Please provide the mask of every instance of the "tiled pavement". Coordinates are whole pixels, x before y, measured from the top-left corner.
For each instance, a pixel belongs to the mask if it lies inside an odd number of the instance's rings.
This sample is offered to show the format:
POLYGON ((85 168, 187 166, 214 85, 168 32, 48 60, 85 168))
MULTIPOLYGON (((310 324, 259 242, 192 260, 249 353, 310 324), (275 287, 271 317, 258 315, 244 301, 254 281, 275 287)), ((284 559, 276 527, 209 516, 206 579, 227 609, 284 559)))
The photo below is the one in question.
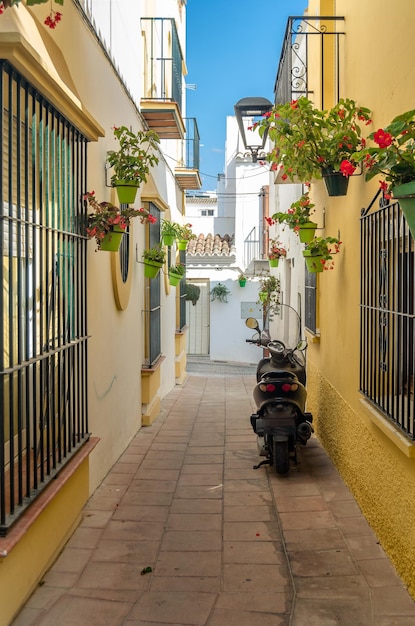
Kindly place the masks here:
POLYGON ((300 463, 287 477, 277 477, 270 468, 251 469, 258 460, 255 437, 249 424, 254 377, 250 374, 231 377, 215 368, 215 376, 192 373, 182 387, 176 387, 162 402, 162 413, 154 425, 140 431, 85 507, 82 522, 50 571, 17 617, 12 626, 189 626, 414 626, 415 606, 361 513, 315 436, 301 452, 300 463), (153 572, 142 573, 149 566, 153 572))

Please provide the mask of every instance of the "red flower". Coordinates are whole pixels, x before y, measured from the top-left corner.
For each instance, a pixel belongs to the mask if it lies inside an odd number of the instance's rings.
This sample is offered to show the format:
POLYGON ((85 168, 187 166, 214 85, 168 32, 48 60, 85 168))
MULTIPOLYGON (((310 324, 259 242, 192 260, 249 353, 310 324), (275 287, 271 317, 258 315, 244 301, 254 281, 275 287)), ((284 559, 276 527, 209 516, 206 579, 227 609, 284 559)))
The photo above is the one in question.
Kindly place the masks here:
POLYGON ((293 100, 290 104, 290 105, 292 109, 297 109, 298 107, 298 100, 293 100))
POLYGON ((375 132, 373 136, 374 141, 378 144, 380 148, 385 148, 391 145, 393 141, 393 138, 391 134, 386 131, 382 129, 377 129, 379 130, 375 132))
POLYGON ((340 170, 345 177, 348 177, 352 175, 356 169, 356 167, 348 160, 346 159, 341 162, 340 166, 340 170))

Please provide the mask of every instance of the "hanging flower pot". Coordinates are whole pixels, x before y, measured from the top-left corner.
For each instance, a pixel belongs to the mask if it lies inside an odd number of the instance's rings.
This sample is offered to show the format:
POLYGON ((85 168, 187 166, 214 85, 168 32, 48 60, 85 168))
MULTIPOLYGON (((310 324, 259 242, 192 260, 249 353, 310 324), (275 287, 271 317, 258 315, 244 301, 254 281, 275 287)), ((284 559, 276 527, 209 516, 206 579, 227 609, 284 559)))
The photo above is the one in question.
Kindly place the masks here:
POLYGON ((279 263, 279 258, 275 258, 273 259, 269 259, 269 266, 272 267, 278 267, 279 263))
POLYGON ((177 286, 180 282, 183 277, 183 275, 170 272, 169 275, 169 284, 173 286, 177 286))
POLYGON ((246 285, 247 280, 245 279, 239 279, 239 283, 240 287, 245 287, 246 285))
POLYGON ((103 251, 109 251, 114 252, 118 251, 125 229, 119 228, 121 227, 114 225, 111 231, 108 232, 100 242, 99 249, 103 251))
POLYGON ((146 261, 145 259, 144 264, 144 274, 146 278, 148 278, 152 279, 156 277, 161 269, 163 264, 158 262, 150 261, 146 261))
POLYGON ((399 201, 399 205, 406 220, 412 236, 415 240, 415 181, 410 182, 395 186, 392 189, 393 198, 399 201))
POLYGON ((180 252, 180 250, 184 251, 186 250, 188 241, 186 240, 179 240, 177 244, 177 247, 180 252))
POLYGON ((349 177, 344 176, 342 172, 335 172, 328 168, 322 168, 322 174, 326 187, 329 196, 343 196, 347 194, 347 192, 349 181, 349 177))
POLYGON ((311 273, 323 272, 323 265, 322 261, 324 256, 311 255, 311 251, 305 250, 303 252, 308 272, 311 273))
POLYGON ((317 224, 311 221, 305 223, 300 226, 298 230, 299 238, 301 243, 307 243, 311 241, 314 237, 316 228, 317 228, 317 224))
POLYGON ((167 246, 172 246, 175 240, 175 236, 173 235, 163 235, 162 238, 163 244, 167 246))
POLYGON ((120 180, 116 180, 114 183, 116 190, 119 202, 122 204, 134 204, 139 186, 140 185, 134 185, 134 183, 120 180))

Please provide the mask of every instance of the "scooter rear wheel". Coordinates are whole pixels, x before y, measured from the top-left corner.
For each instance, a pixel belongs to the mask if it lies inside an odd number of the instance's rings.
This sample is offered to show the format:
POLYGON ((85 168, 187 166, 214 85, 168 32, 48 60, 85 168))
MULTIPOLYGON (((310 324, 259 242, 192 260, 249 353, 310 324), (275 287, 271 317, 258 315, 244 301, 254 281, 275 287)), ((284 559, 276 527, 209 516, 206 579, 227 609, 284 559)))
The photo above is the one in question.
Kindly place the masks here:
POLYGON ((280 441, 274 438, 273 443, 273 465, 276 473, 280 475, 286 475, 289 471, 289 459, 288 440, 284 440, 280 441))

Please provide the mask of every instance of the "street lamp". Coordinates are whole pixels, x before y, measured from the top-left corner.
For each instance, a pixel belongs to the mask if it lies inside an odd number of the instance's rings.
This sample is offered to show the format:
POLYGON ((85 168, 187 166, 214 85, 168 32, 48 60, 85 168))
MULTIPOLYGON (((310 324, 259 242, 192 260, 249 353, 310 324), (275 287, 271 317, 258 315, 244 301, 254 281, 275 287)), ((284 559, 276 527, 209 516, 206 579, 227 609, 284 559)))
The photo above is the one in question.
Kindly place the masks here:
POLYGON ((261 138, 257 130, 248 130, 257 121, 259 121, 262 116, 272 108, 272 103, 264 97, 247 97, 238 101, 234 106, 235 113, 239 129, 245 148, 251 151, 253 164, 257 162, 259 150, 264 150, 267 137, 267 130, 261 138))

